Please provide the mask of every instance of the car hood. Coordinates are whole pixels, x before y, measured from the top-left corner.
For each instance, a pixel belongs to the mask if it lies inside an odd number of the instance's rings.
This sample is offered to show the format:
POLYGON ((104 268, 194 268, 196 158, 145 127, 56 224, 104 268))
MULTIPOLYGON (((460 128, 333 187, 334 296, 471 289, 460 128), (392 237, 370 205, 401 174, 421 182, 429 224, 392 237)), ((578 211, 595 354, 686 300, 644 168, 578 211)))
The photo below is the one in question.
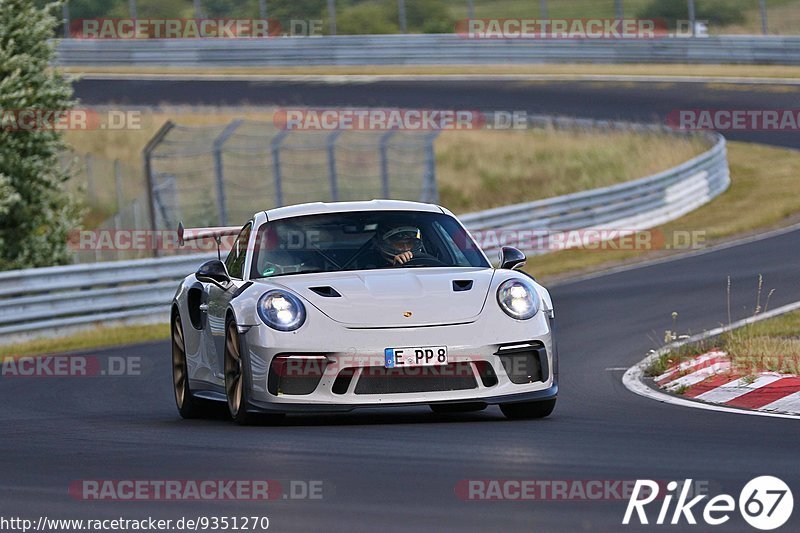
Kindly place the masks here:
POLYGON ((489 268, 439 267, 423 267, 292 275, 264 281, 272 285, 282 286, 301 296, 334 321, 356 328, 403 327, 464 323, 473 322, 482 311, 495 271, 489 268), (324 296, 313 290, 327 287, 334 289, 341 296, 324 296), (463 289, 470 281, 472 286, 467 290, 463 289), (453 290, 456 285, 463 290, 453 290))

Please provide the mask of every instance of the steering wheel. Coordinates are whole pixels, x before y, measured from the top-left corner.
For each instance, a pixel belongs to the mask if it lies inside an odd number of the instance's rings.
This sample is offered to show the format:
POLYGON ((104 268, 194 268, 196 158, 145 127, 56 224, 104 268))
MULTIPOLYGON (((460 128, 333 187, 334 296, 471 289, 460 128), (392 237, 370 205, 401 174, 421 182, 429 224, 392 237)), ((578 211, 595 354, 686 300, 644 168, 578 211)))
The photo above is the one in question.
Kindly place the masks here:
POLYGON ((409 266, 446 266, 444 262, 433 256, 425 254, 413 257, 413 258, 402 265, 402 267, 409 266))

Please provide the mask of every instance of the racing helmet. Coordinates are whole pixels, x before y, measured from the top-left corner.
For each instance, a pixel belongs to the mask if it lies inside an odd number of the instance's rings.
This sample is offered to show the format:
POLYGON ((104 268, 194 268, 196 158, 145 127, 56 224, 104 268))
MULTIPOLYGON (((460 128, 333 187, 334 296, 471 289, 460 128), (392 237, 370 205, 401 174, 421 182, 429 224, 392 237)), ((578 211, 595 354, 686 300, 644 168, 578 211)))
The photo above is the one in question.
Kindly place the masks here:
POLYGON ((397 255, 410 250, 415 256, 424 250, 421 238, 421 232, 419 228, 414 226, 399 226, 380 233, 378 241, 378 248, 380 252, 386 259, 390 261, 397 255))

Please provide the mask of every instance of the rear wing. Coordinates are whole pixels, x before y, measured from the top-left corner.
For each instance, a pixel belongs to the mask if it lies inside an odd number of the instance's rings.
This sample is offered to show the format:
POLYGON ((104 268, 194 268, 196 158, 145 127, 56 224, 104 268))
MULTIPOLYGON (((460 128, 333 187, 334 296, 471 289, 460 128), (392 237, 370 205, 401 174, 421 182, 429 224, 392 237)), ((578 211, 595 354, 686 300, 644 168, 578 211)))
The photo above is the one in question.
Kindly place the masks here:
POLYGON ((221 261, 221 254, 220 249, 222 237, 229 236, 237 236, 243 227, 234 226, 195 228, 185 228, 182 222, 180 222, 177 230, 178 242, 179 246, 183 247, 187 241, 207 239, 213 239, 217 245, 218 257, 221 261))

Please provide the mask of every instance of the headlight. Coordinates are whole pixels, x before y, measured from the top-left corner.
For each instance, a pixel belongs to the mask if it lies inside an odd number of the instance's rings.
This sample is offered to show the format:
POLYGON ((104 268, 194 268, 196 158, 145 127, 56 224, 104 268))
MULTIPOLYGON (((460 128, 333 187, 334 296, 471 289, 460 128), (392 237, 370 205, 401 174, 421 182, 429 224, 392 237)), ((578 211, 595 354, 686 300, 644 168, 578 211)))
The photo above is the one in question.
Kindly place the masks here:
POLYGON ((300 300, 291 293, 281 290, 270 290, 261 297, 258 302, 257 309, 259 316, 264 323, 274 329, 281 331, 292 331, 297 329, 305 322, 306 312, 304 306, 300 300))
POLYGON ((534 316, 538 311, 540 306, 540 302, 538 294, 533 286, 525 280, 515 278, 507 280, 500 285, 498 289, 497 296, 498 303, 505 313, 513 318, 521 320, 525 320, 534 316))

